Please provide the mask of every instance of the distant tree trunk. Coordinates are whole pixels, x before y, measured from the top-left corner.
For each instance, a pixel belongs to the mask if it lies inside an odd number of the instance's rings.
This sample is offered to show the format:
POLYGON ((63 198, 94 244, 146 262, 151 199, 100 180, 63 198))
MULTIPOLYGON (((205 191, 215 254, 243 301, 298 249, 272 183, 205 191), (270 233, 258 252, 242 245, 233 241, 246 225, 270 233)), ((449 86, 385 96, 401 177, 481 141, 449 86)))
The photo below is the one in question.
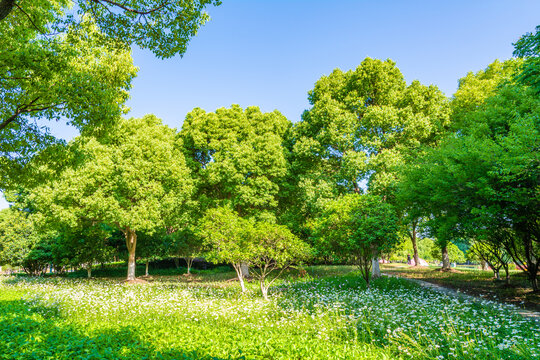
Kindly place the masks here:
POLYGON ((175 257, 174 260, 175 268, 178 269, 179 269, 179 259, 175 257))
POLYGON ((489 269, 489 266, 487 262, 485 260, 481 260, 481 270, 486 271, 490 270, 489 269))
POLYGON ((494 277, 496 280, 500 280, 500 270, 499 268, 495 269, 494 267, 493 271, 494 273, 494 277))
POLYGON ((92 277, 92 265, 93 264, 89 263, 87 265, 87 277, 90 278, 92 277))
POLYGON ((10 13, 15 5, 15 0, 0 0, 0 21, 7 17, 10 13))
POLYGON ((508 285, 509 285, 509 267, 508 263, 507 263, 503 265, 505 272, 505 284, 508 285))
POLYGON ((131 281, 136 279, 136 273, 135 275, 136 267, 136 260, 135 256, 137 237, 136 232, 130 229, 131 228, 126 228, 124 232, 126 239, 126 243, 129 255, 128 260, 128 264, 127 281, 131 281))
POLYGON ((260 283, 261 290, 264 300, 268 300, 268 287, 265 286, 264 282, 264 278, 261 278, 260 283))
POLYGON ((372 261, 372 269, 371 273, 372 275, 372 279, 379 278, 381 275, 379 263, 379 259, 377 258, 373 258, 372 261))
POLYGON ((446 244, 441 248, 442 256, 442 270, 450 270, 450 263, 448 251, 446 244))
POLYGON ((241 268, 242 276, 245 278, 249 278, 250 274, 249 273, 249 265, 246 263, 242 263, 240 264, 241 268))
POLYGON ((146 259, 146 263, 145 276, 149 276, 149 259, 146 259))
POLYGON ((233 268, 234 268, 237 274, 237 276, 239 280, 242 291, 243 292, 247 291, 246 290, 244 282, 244 275, 243 277, 241 266, 242 268, 242 264, 233 264, 233 268))
POLYGON ((187 274, 190 275, 190 272, 194 259, 193 257, 186 257, 185 260, 186 260, 187 268, 187 274))
POLYGON ((414 220, 411 225, 412 227, 410 232, 409 233, 413 248, 413 258, 415 263, 414 266, 419 266, 419 257, 417 243, 417 232, 416 230, 418 221, 414 220))

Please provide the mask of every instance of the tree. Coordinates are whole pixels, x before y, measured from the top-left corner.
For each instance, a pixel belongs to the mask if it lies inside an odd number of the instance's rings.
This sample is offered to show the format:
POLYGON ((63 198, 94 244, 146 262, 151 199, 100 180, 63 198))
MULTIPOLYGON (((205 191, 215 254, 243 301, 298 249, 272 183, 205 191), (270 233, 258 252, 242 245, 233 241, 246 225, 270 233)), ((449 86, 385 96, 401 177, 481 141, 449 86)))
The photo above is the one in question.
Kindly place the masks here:
MULTIPOLYGON (((413 161, 424 146, 435 145, 448 126, 449 118, 448 100, 436 86, 425 86, 416 81, 407 85, 402 74, 393 61, 367 58, 355 69, 344 72, 338 69, 318 80, 308 98, 312 107, 303 113, 301 122, 294 125, 294 138, 291 143, 293 180, 297 185, 297 192, 293 198, 301 198, 306 205, 300 208, 293 205, 288 208, 301 214, 296 217, 300 220, 314 218, 328 200, 342 194, 362 192, 361 184, 366 184, 371 193, 378 194, 394 204, 399 165, 413 161)), ((412 241, 416 242, 416 229, 419 219, 412 215, 416 212, 404 203, 400 203, 401 212, 407 215, 412 241)))
POLYGON ((157 57, 166 58, 179 54, 183 55, 190 39, 209 18, 204 10, 207 6, 220 4, 220 0, 149 0, 145 1, 79 0, 0 0, 0 49, 0 175, 2 179, 0 190, 19 185, 25 181, 38 184, 42 181, 27 163, 40 151, 42 160, 50 165, 59 162, 57 151, 43 152, 50 145, 63 142, 51 136, 48 127, 49 121, 61 121, 74 126, 80 131, 91 131, 97 129, 104 131, 126 110, 124 104, 137 69, 133 66, 129 48, 133 44, 152 51, 157 57))
POLYGON ((289 121, 277 111, 263 114, 257 107, 249 107, 245 110, 234 104, 230 109, 220 108, 214 113, 208 113, 201 109, 195 109, 186 116, 180 135, 184 145, 186 158, 191 169, 198 180, 198 196, 200 208, 204 210, 212 207, 227 206, 235 210, 241 217, 254 217, 271 221, 275 218, 275 210, 278 204, 279 180, 285 176, 287 169, 285 152, 282 146, 284 135, 291 125, 289 121))
POLYGON ((516 80, 524 85, 531 86, 534 91, 538 94, 540 93, 540 26, 536 26, 536 33, 528 33, 522 36, 515 44, 514 56, 525 58, 525 62, 524 62, 520 72, 516 75, 516 80))
POLYGON ((259 281, 262 294, 264 299, 268 301, 268 290, 272 283, 280 276, 282 272, 288 268, 294 263, 300 262, 308 258, 310 254, 310 250, 309 246, 297 237, 285 226, 261 222, 256 224, 253 233, 250 237, 253 244, 253 250, 249 260, 249 265, 255 268, 254 275, 259 281), (273 271, 279 271, 276 275, 267 282, 267 280, 273 271))
POLYGON ((71 166, 66 168, 59 177, 45 184, 34 191, 33 197, 39 208, 43 212, 52 220, 70 226, 76 226, 83 221, 97 221, 118 229, 124 234, 129 255, 127 280, 134 280, 137 238, 137 232, 151 233, 156 229, 166 226, 163 220, 168 212, 176 212, 185 206, 191 195, 193 187, 191 178, 183 156, 175 141, 175 130, 163 125, 154 115, 148 115, 140 119, 121 120, 118 125, 104 137, 81 136, 70 145, 73 159, 71 166))
POLYGON ((445 245, 446 249, 446 252, 441 252, 441 250, 438 246, 433 247, 431 255, 433 258, 439 261, 445 261, 444 257, 448 258, 448 262, 462 263, 466 261, 465 254, 460 250, 458 246, 451 242, 447 242, 445 245))
POLYGON ((391 205, 383 201, 380 196, 370 195, 349 194, 330 202, 324 212, 314 225, 315 229, 315 235, 322 245, 339 257, 351 260, 360 267, 362 276, 369 287, 370 283, 370 275, 373 258, 377 258, 379 253, 388 251, 398 243, 398 220, 395 210, 391 205))
POLYGON ((219 6, 222 2, 218 0, 191 0, 187 1, 175 0, 151 0, 143 1, 133 0, 123 1, 101 0, 55 0, 51 1, 41 0, 26 1, 22 0, 0 0, 0 23, 13 23, 15 19, 23 19, 19 26, 45 33, 48 29, 43 26, 49 23, 52 28, 77 27, 81 22, 81 18, 92 17, 100 31, 117 43, 127 46, 136 45, 144 49, 150 49, 157 57, 166 58, 178 54, 184 54, 190 39, 209 18, 204 8, 209 5, 219 6), (77 11, 70 11, 73 7, 77 11))
POLYGON ((16 209, 8 208, 0 211, 0 263, 15 266, 23 266, 23 265, 29 254, 39 241, 40 239, 34 225, 33 221, 29 218, 27 214, 16 209))
POLYGON ((253 230, 251 222, 239 216, 237 213, 226 207, 218 207, 220 208, 209 209, 205 215, 200 221, 199 228, 200 235, 204 242, 205 247, 207 251, 206 256, 209 261, 216 263, 230 263, 236 272, 243 293, 246 291, 242 269, 242 264, 249 263, 254 251, 253 244, 250 239, 253 230))
MULTIPOLYGON (((0 21, 0 46, 3 50, 0 54, 0 173, 2 180, 0 189, 29 182, 37 184, 41 181, 27 164, 41 150, 41 158, 58 162, 58 151, 43 152, 42 150, 53 144, 62 143, 50 135, 47 125, 51 121, 64 121, 82 131, 98 130, 112 124, 125 110, 124 104, 127 99, 132 80, 136 74, 129 50, 109 46, 92 21, 83 21, 77 29, 69 28, 63 36, 50 36, 40 35, 38 30, 20 25, 29 21, 22 11, 17 11, 8 20, 0 21)), ((53 5, 39 20, 46 24, 57 10, 53 5)))
POLYGON ((186 261, 187 269, 187 274, 190 275, 191 274, 191 270, 195 257, 202 255, 204 247, 202 239, 198 237, 195 230, 189 227, 175 234, 174 234, 170 248, 170 254, 176 257, 182 257, 186 261))

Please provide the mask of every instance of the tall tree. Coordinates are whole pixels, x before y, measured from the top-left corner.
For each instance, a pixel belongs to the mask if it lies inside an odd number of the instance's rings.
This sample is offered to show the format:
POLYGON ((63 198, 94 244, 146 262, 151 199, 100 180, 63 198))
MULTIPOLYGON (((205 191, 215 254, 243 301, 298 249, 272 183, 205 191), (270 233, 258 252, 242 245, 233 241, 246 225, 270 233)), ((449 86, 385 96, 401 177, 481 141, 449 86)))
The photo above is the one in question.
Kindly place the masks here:
POLYGON ((398 220, 395 210, 389 203, 383 201, 380 196, 370 195, 348 194, 328 203, 327 207, 318 220, 314 223, 315 233, 321 244, 338 257, 351 260, 360 267, 362 276, 369 287, 372 264, 372 259, 377 258, 380 253, 387 252, 398 243, 398 220))
POLYGON ((74 161, 71 167, 66 168, 58 178, 42 186, 35 191, 34 198, 40 209, 58 222, 74 226, 83 221, 91 221, 102 222, 123 232, 129 253, 127 280, 134 280, 137 238, 137 232, 144 231, 150 233, 157 228, 165 226, 164 219, 169 212, 174 212, 187 205, 193 188, 192 181, 181 150, 177 147, 175 130, 165 126, 154 116, 148 115, 140 119, 123 120, 103 138, 80 136, 71 145, 74 161))
POLYGON ((291 123, 277 111, 263 114, 257 107, 249 107, 245 110, 234 104, 230 109, 221 108, 212 113, 208 113, 201 109, 195 109, 186 116, 180 135, 183 142, 188 163, 198 181, 198 197, 201 209, 223 206, 227 206, 235 210, 241 217, 255 217, 275 222, 275 213, 278 203, 279 181, 285 176, 287 169, 285 151, 282 145, 285 132, 290 128, 291 123))

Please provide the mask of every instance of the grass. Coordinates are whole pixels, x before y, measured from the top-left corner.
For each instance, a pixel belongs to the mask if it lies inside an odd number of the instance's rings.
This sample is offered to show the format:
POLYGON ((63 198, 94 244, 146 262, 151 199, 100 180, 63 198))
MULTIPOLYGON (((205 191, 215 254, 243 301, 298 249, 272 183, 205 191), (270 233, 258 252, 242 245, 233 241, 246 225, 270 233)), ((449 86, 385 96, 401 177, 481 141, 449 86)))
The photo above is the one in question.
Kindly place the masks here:
POLYGON ((303 277, 296 271, 289 272, 284 280, 272 289, 270 301, 263 301, 255 283, 249 284, 247 293, 241 294, 237 283, 227 280, 235 274, 225 269, 199 272, 189 279, 176 275, 156 275, 147 284, 125 284, 116 279, 102 279, 0 277, 0 359, 309 359, 532 359, 540 357, 540 325, 513 312, 510 306, 487 301, 481 304, 456 299, 424 289, 406 280, 390 278, 377 279, 368 290, 363 280, 348 267, 311 267, 303 277))
MULTIPOLYGON (((441 272, 439 267, 413 267, 403 264, 383 264, 380 270, 386 273, 408 278, 417 279, 437 284, 464 292, 468 294, 512 304, 524 308, 537 311, 540 311, 540 294, 532 292, 525 274, 520 271, 511 271, 510 280, 510 285, 506 285, 503 280, 495 280, 492 271, 482 271, 478 269, 461 267, 448 272, 441 272)), ((501 278, 504 278, 504 272, 501 272, 501 278)))

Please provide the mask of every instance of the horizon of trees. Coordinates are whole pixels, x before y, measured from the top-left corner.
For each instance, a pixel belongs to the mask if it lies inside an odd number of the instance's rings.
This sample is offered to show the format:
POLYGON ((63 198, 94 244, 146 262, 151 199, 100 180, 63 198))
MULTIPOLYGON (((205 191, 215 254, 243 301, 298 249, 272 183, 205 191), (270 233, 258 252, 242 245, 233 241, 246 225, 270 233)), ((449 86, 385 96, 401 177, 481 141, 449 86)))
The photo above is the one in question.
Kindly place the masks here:
MULTIPOLYGON (((449 270, 452 253, 458 245, 499 271, 513 261, 526 270, 533 291, 539 291, 540 249, 540 62, 540 26, 535 33, 525 34, 515 45, 516 59, 491 63, 486 69, 463 76, 453 97, 448 100, 435 85, 426 86, 417 81, 407 84, 393 61, 367 58, 354 70, 344 71, 337 69, 317 81, 308 96, 311 107, 304 112, 300 121, 293 123, 276 110, 266 114, 254 106, 243 109, 237 105, 209 112, 196 108, 188 114, 179 132, 165 125, 152 114, 139 119, 121 119, 117 106, 123 102, 116 89, 108 99, 117 107, 109 109, 105 123, 91 105, 75 115, 80 117, 81 135, 67 144, 51 141, 52 145, 26 152, 14 178, 23 180, 2 183, 13 206, 0 212, 0 262, 21 266, 29 273, 36 274, 48 263, 60 271, 69 266, 84 266, 91 277, 92 264, 118 257, 118 241, 123 238, 128 259, 128 280, 135 280, 135 260, 179 256, 189 259, 202 255, 215 262, 233 264, 242 286, 246 266, 253 269, 266 299, 270 273, 306 261, 334 261, 358 264, 368 285, 374 261, 396 251, 399 239, 408 236, 418 265, 418 239, 426 236, 434 239, 443 270, 449 270)), ((13 152, 25 152, 29 143, 16 138, 26 130, 12 128, 12 133, 2 133, 13 152)), ((46 111, 43 116, 57 116, 46 111)))

